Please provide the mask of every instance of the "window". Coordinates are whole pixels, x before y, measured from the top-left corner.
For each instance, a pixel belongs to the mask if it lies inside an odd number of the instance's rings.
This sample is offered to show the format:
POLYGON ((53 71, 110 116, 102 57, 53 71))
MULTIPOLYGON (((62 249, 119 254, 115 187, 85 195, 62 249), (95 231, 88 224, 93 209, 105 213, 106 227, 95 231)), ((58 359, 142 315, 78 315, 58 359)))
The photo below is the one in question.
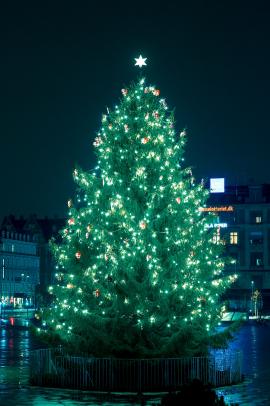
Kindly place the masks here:
POLYGON ((253 224, 261 224, 263 220, 263 214, 261 210, 256 210, 258 211, 250 211, 250 222, 253 224))
POLYGON ((3 257, 2 262, 2 279, 5 279, 5 260, 3 257))
POLYGON ((238 232, 232 231, 234 232, 230 232, 230 244, 238 244, 238 232))
POLYGON ((257 268, 263 267, 263 253, 261 252, 252 252, 250 255, 250 265, 257 268))
POLYGON ((250 232, 249 239, 251 245, 259 245, 263 244, 263 233, 261 232, 250 232))
POLYGON ((256 258, 256 266, 260 267, 261 266, 263 265, 262 258, 256 258))

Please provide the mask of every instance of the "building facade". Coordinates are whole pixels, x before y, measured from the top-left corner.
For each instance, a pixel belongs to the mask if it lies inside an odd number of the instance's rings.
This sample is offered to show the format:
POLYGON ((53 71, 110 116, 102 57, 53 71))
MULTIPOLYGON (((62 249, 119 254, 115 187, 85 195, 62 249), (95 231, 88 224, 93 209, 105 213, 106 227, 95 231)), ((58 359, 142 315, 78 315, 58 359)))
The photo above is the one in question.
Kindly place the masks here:
POLYGON ((39 277, 40 261, 37 252, 37 242, 28 234, 2 230, 1 232, 0 249, 0 298, 1 306, 14 306, 16 307, 35 306, 35 295, 36 287, 39 283, 39 277))
POLYGON ((39 306, 39 302, 46 294, 48 286, 54 282, 55 268, 54 261, 49 246, 49 240, 53 237, 57 238, 58 232, 64 225, 65 220, 56 218, 52 219, 46 218, 41 219, 34 215, 32 215, 27 218, 21 217, 17 218, 12 215, 4 217, 1 227, 0 234, 1 238, 0 249, 0 259, 1 273, 0 277, 2 301, 7 304, 13 303, 15 305, 34 305, 39 306))
POLYGON ((227 272, 232 272, 238 274, 238 278, 227 294, 230 305, 233 309, 247 310, 251 307, 252 303, 251 299, 254 295, 254 291, 259 291, 262 297, 264 309, 270 309, 270 185, 266 184, 257 186, 253 185, 243 186, 227 186, 224 193, 211 193, 207 205, 203 210, 216 213, 216 226, 215 239, 220 241, 224 246, 226 254, 236 262, 227 268, 227 272))

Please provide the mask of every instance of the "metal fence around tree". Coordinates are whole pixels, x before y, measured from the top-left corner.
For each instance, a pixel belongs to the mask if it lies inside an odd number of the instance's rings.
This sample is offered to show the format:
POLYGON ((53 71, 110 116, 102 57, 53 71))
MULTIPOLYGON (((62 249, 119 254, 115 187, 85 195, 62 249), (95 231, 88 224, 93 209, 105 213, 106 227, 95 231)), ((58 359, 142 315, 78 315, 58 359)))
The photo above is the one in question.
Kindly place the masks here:
POLYGON ((228 385, 240 382, 242 378, 241 370, 242 356, 241 352, 233 352, 224 350, 216 352, 210 356, 206 357, 178 358, 138 359, 122 359, 75 356, 68 354, 61 348, 54 348, 50 349, 41 349, 32 351, 30 355, 30 381, 32 385, 81 389, 97 391, 149 392, 175 390, 195 379, 199 379, 205 384, 209 383, 216 387, 228 385))

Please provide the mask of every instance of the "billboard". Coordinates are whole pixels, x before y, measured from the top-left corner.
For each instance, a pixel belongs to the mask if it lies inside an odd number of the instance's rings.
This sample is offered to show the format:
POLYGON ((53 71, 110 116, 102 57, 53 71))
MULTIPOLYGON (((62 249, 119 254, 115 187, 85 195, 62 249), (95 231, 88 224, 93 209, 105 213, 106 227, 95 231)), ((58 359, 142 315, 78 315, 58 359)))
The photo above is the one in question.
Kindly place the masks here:
POLYGON ((223 178, 210 178, 210 193, 224 193, 225 189, 225 179, 223 178))

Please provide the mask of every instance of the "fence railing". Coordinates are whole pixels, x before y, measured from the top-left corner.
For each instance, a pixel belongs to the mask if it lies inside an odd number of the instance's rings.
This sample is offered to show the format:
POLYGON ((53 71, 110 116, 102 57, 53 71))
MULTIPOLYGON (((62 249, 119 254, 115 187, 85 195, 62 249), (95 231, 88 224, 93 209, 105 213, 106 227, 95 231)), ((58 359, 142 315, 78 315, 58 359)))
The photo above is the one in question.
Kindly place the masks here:
POLYGON ((43 386, 64 387, 100 391, 116 391, 133 392, 164 391, 178 388, 196 378, 201 380, 205 384, 209 383, 217 387, 241 382, 241 352, 220 351, 208 357, 178 358, 140 359, 120 359, 73 356, 66 353, 60 348, 35 350, 30 353, 30 383, 34 385, 43 386))

